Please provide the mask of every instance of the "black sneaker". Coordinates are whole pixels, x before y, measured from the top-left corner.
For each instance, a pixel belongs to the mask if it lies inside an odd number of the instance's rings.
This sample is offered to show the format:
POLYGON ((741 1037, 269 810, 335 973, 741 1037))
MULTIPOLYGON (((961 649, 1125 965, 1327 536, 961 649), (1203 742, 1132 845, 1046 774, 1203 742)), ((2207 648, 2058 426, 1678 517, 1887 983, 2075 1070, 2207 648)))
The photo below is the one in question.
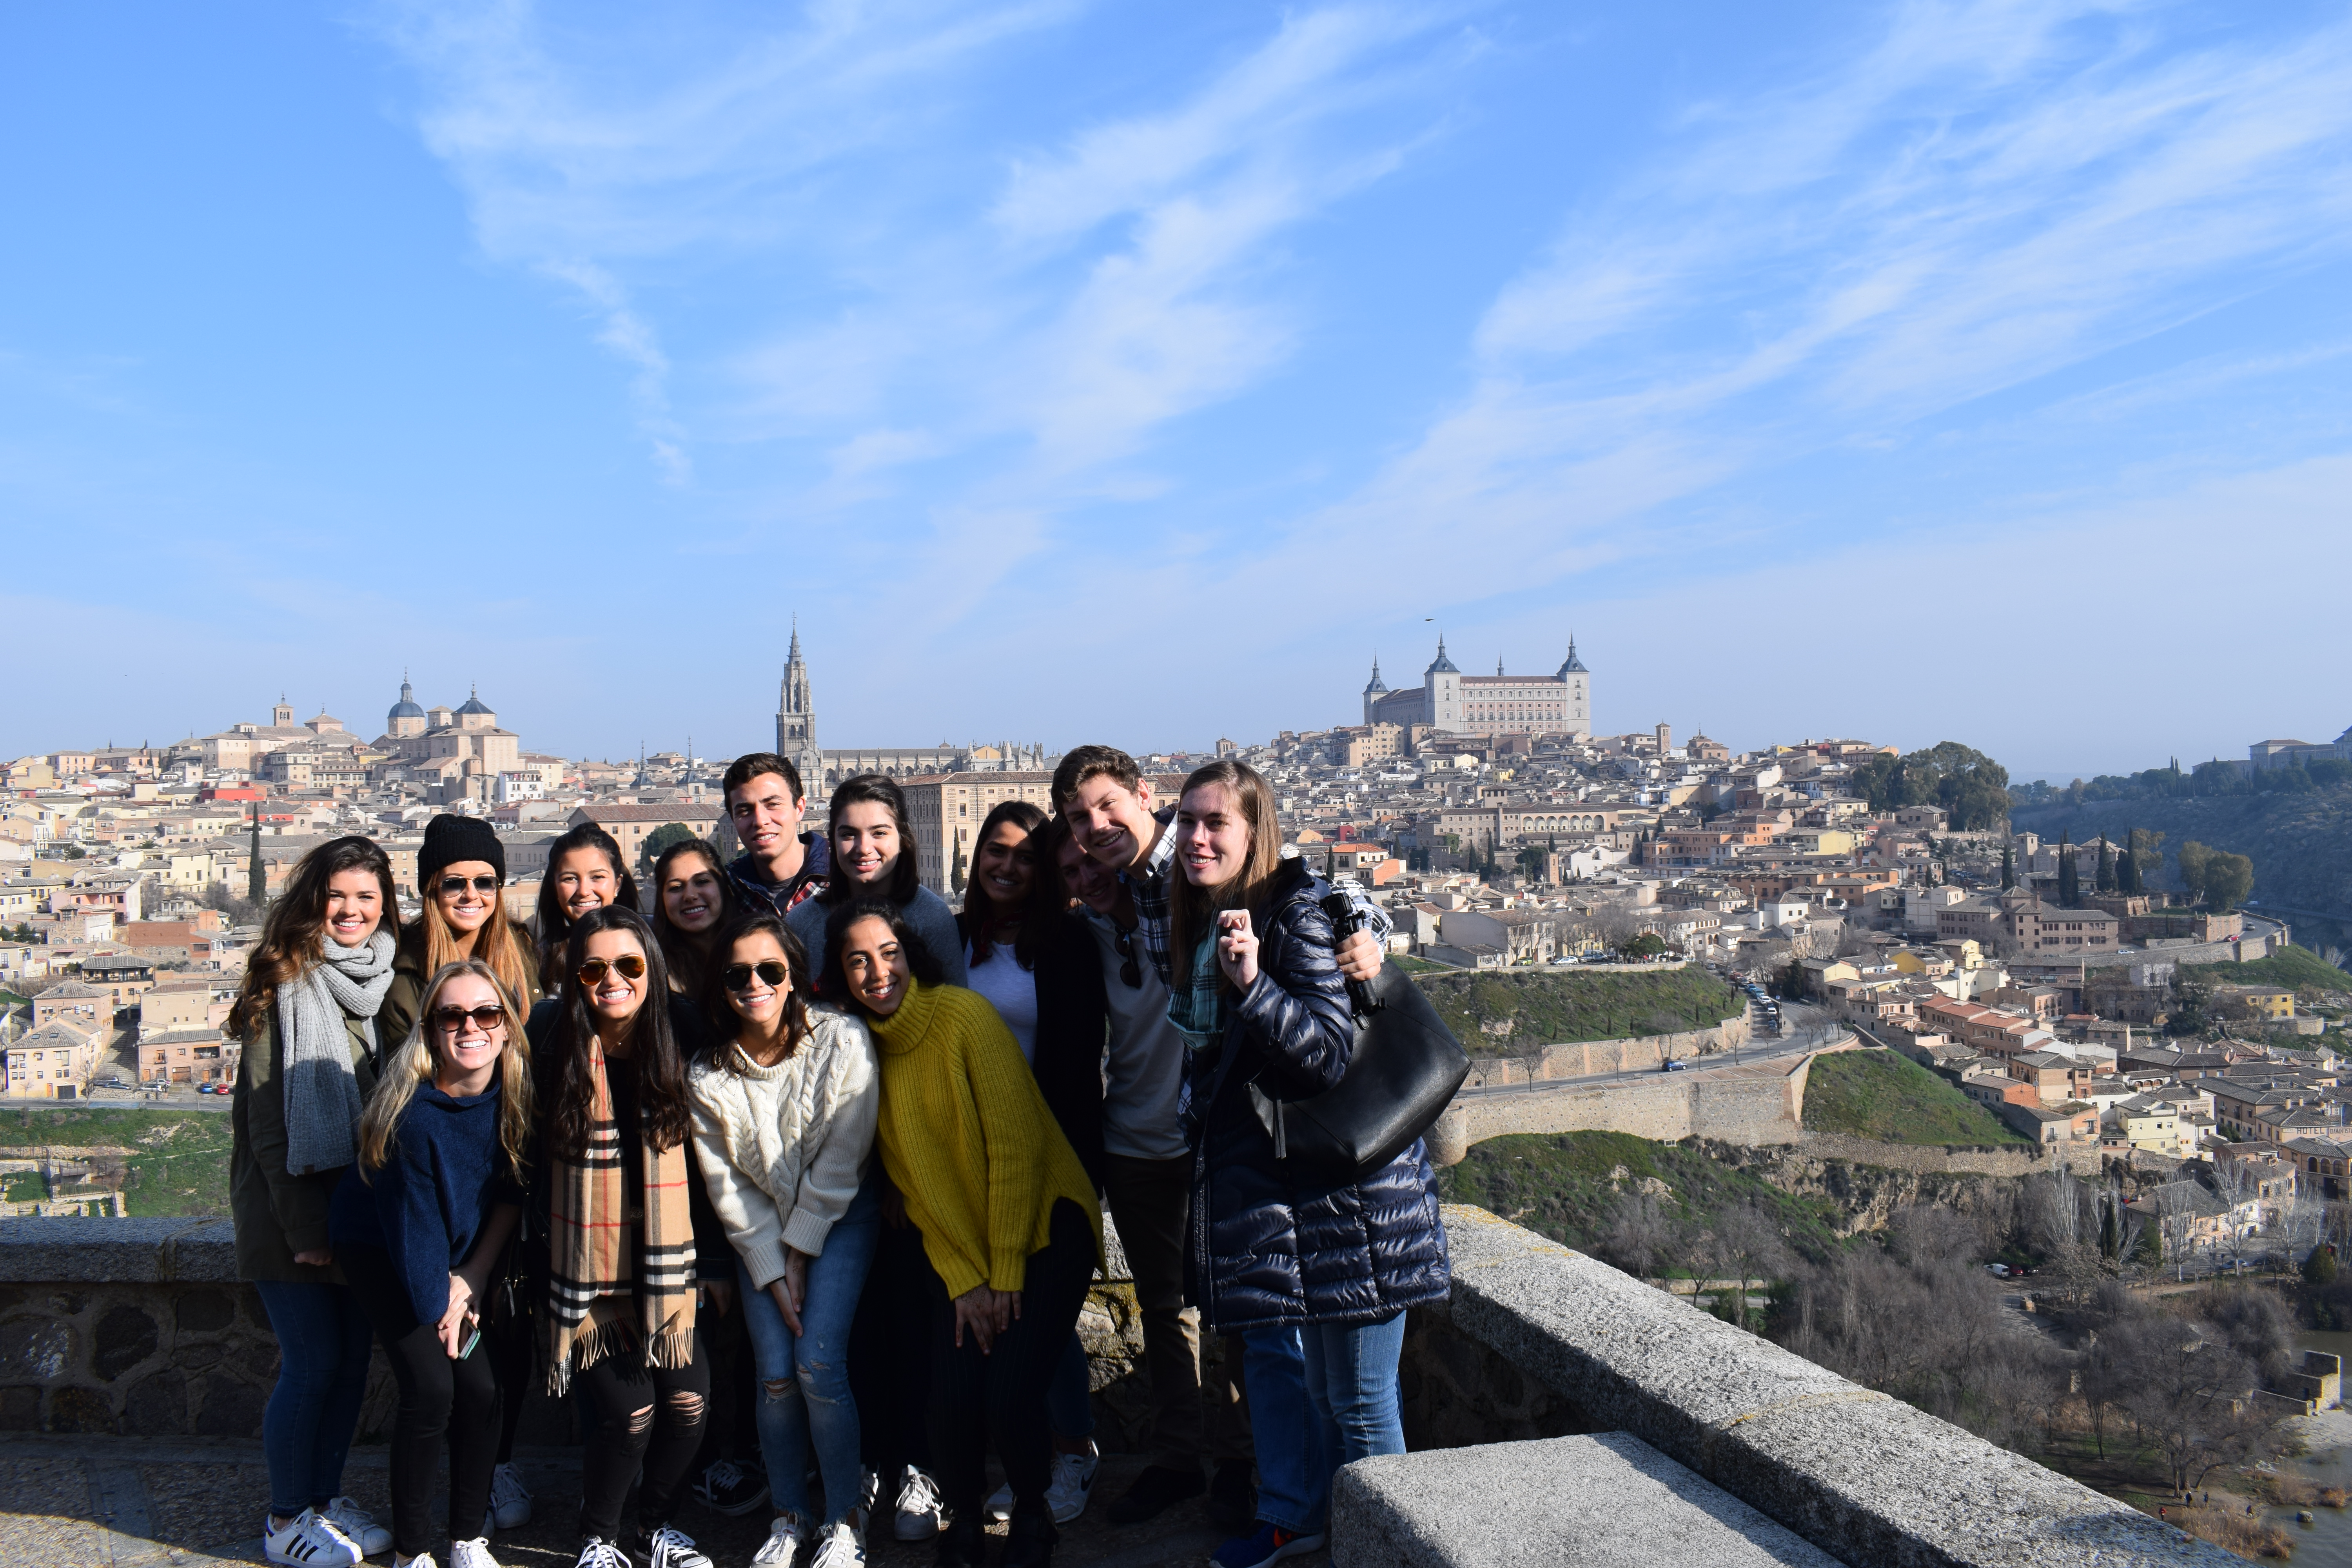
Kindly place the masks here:
POLYGON ((1058 1531, 1048 1511, 1016 1509, 1010 1521, 1006 1548, 1002 1560, 1002 1568, 1050 1568, 1054 1547, 1058 1540, 1058 1531))
POLYGON ((691 1487, 695 1496, 708 1509, 722 1517, 740 1517, 761 1507, 769 1501, 770 1489, 764 1473, 751 1473, 730 1459, 718 1459, 707 1467, 691 1487))
POLYGON ((1147 1521, 1175 1504, 1201 1495, 1206 1489, 1199 1469, 1150 1466, 1141 1471, 1125 1493, 1108 1507, 1108 1517, 1113 1524, 1129 1524, 1147 1521))
POLYGON ((1255 1528, 1257 1496, 1253 1462, 1244 1460, 1220 1461, 1209 1489, 1209 1510, 1214 1524, 1234 1535, 1247 1534, 1255 1528))

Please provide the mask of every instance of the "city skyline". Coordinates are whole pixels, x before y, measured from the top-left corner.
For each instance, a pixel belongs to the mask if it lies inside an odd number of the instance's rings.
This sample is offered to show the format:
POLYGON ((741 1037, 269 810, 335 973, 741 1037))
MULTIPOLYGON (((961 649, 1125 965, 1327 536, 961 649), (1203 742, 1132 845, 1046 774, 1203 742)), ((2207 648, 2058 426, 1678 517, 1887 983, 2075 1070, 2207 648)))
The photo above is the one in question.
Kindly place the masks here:
POLYGON ((1417 670, 1442 626, 1462 668, 1553 668, 1571 632, 1606 662, 1601 731, 1702 725, 1735 748, 1821 733, 1979 746, 2026 779, 2122 771, 2342 729, 2318 679, 2344 641, 2313 589, 2352 568, 2352 27, 2325 5, 2109 7, 2056 0, 1567 17, 1486 5, 1131 10, 940 2, 787 14, 718 4, 687 16, 417 5, 112 18, 31 9, 0 18, 0 178, 29 243, 0 259, 0 500, 17 570, 1 600, 18 653, 0 751, 177 735, 250 716, 279 689, 362 724, 401 665, 437 697, 478 680, 550 751, 617 755, 650 730, 759 743, 796 610, 839 744, 1006 736, 1169 745, 1349 721, 1374 653, 1417 670))

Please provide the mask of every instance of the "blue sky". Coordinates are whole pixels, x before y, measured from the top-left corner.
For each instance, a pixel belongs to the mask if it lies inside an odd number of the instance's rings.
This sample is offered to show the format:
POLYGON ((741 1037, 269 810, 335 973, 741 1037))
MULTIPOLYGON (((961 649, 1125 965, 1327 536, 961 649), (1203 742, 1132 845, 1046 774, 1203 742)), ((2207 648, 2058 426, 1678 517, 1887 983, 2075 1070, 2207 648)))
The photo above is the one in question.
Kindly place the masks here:
POLYGON ((0 489, 9 678, 0 752, 202 732, 289 700, 374 734, 405 666, 429 702, 479 686, 528 745, 574 753, 763 743, 791 617, 799 616, 829 745, 1001 738, 1173 746, 1349 721, 1376 647, 1391 685, 1416 678, 1440 625, 1462 666, 1550 669, 1577 636, 1603 729, 1700 726, 1736 745, 1830 733, 1981 745, 2023 777, 2119 769, 2344 728, 2342 588, 2352 561, 2352 26, 2341 5, 2153 4, 1190 5, 825 0, 811 5, 10 7, 0 18, 0 489))

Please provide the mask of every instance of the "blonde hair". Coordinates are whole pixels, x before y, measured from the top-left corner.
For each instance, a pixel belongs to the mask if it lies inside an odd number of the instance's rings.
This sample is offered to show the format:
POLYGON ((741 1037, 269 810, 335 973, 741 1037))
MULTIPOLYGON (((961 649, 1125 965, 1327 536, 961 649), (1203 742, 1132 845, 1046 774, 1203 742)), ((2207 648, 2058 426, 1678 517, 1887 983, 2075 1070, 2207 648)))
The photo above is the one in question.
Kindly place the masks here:
POLYGON ((1249 829, 1250 841, 1241 871, 1223 884, 1207 889, 1193 884, 1179 867, 1171 868, 1171 954, 1180 964, 1190 964, 1194 949, 1220 912, 1235 909, 1251 909, 1255 924, 1259 904, 1281 864, 1281 841, 1276 797, 1264 777, 1246 764, 1226 757, 1201 767, 1187 776, 1179 801, 1200 786, 1220 784, 1231 795, 1249 829))
POLYGON ((404 1041, 394 1050, 361 1119, 358 1132, 358 1163, 363 1175, 386 1164, 397 1127, 419 1086, 432 1083, 437 1063, 432 1042, 435 1032, 432 1016, 440 993, 454 979, 469 973, 489 983, 505 1017, 505 1040, 498 1065, 500 1097, 499 1141, 509 1172, 519 1176, 523 1169, 532 1114, 532 1079, 530 1068, 530 1049, 515 999, 488 964, 477 957, 443 964, 434 974, 421 1000, 415 1023, 404 1041))

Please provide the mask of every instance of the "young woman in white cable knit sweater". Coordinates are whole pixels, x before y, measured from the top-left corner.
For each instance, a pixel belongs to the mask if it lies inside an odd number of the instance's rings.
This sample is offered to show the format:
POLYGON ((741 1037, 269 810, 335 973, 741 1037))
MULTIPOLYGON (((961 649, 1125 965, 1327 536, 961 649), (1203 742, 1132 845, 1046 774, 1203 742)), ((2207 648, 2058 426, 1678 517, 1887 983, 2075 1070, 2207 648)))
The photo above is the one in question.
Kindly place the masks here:
POLYGON ((731 1015, 717 1017, 719 1042, 691 1068, 688 1082, 696 1152, 715 1209, 738 1254, 740 1291, 761 1385, 755 1417, 776 1514, 770 1537, 752 1560, 758 1568, 788 1568, 804 1541, 817 1543, 809 1568, 853 1568, 866 1561, 853 1512, 860 1502, 860 1428, 847 1374, 848 1336, 882 1223, 877 1184, 867 1182, 880 1094, 874 1047, 863 1021, 810 1002, 809 968, 803 945, 772 913, 756 910, 739 919, 720 939, 716 994, 731 1015), (805 1474, 813 1441, 825 1496, 821 1516, 809 1506, 805 1474))

